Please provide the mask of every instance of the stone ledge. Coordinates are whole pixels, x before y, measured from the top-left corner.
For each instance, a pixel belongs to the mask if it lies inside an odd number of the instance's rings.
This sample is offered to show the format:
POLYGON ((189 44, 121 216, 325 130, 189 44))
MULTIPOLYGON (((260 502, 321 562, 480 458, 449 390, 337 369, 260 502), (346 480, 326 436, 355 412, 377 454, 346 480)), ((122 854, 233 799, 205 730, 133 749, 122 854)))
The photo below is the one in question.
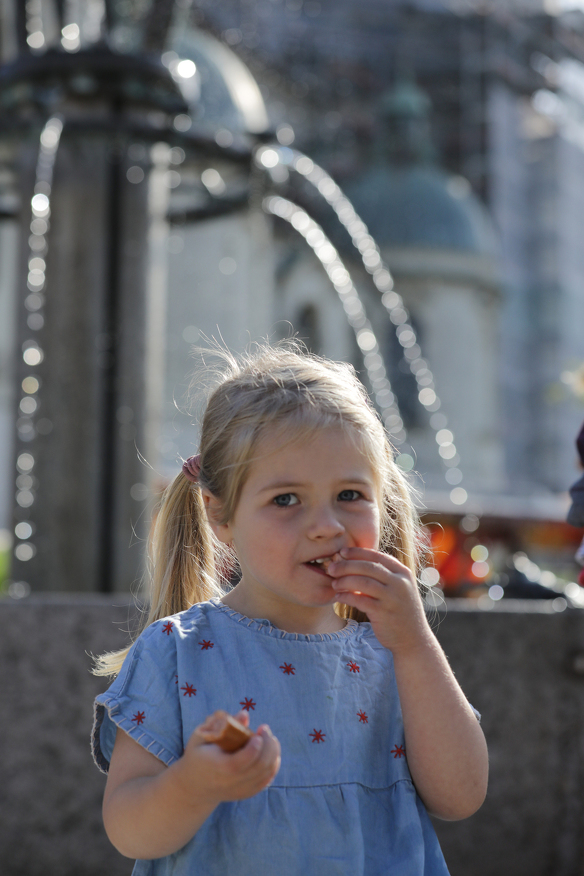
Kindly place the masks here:
MULTIPOLYGON (((490 751, 491 780, 488 798, 480 812, 465 822, 436 824, 452 876, 542 876, 580 872, 584 842, 584 675, 579 674, 584 653, 584 611, 549 612, 536 603, 499 603, 490 611, 479 611, 468 599, 448 602, 446 613, 437 611, 435 629, 468 698, 480 712, 490 751)), ((89 747, 93 697, 106 687, 106 681, 90 675, 91 654, 123 647, 128 641, 127 630, 137 623, 132 599, 129 595, 43 594, 20 600, 0 600, 0 687, 3 696, 0 729, 5 755, 0 764, 0 786, 3 791, 0 846, 3 876, 128 876, 133 866, 110 846, 101 823, 101 799, 105 780, 92 763, 89 747)))

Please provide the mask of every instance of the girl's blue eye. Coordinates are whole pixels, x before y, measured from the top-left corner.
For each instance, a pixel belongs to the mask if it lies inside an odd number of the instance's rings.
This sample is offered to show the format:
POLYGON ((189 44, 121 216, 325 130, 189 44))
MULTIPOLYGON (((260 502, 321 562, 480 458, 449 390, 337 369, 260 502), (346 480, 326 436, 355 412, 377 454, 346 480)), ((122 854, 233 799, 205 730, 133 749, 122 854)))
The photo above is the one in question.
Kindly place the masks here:
POLYGON ((338 498, 342 501, 354 501, 360 498, 361 494, 356 490, 347 489, 340 492, 338 498))
POLYGON ((298 499, 295 495, 291 493, 277 495, 273 500, 274 504, 280 507, 288 507, 294 505, 298 503, 298 499))

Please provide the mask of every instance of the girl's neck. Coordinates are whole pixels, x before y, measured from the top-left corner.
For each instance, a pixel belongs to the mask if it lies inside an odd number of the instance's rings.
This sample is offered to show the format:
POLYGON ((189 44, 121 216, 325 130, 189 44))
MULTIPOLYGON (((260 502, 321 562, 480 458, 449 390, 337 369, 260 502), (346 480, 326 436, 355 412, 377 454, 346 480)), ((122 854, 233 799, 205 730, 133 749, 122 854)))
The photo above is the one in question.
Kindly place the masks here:
POLYGON ((282 604, 276 601, 254 599, 237 586, 222 598, 222 602, 230 608, 247 617, 254 618, 265 618, 270 621, 272 625, 285 632, 309 635, 337 632, 346 627, 346 621, 336 614, 332 605, 315 607, 298 605, 291 603, 282 604))

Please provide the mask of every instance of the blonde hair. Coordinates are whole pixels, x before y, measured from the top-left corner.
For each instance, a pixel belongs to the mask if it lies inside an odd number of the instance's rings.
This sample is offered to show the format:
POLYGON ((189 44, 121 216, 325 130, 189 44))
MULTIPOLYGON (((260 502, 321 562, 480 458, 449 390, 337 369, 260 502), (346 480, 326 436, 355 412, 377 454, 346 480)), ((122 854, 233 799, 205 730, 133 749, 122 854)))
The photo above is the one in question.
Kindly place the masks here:
MULTIPOLYGON (((393 459, 393 450, 382 424, 352 366, 308 354, 297 340, 287 340, 275 346, 264 344, 237 358, 223 349, 210 351, 221 360, 215 374, 215 385, 208 399, 201 427, 199 484, 192 484, 181 471, 167 488, 156 520, 151 543, 152 592, 150 609, 143 628, 157 620, 223 593, 218 569, 227 570, 226 550, 215 538, 208 524, 200 487, 206 488, 218 501, 221 523, 231 521, 259 444, 266 433, 281 435, 283 443, 305 438, 324 428, 339 427, 347 431, 367 458, 377 479, 381 519, 380 550, 393 555, 417 574, 421 550, 420 531, 409 485, 393 459)), ((117 675, 129 648, 98 657, 94 671, 98 675, 117 675)), ((352 607, 338 604, 334 608, 341 617, 365 620, 365 616, 352 607)))

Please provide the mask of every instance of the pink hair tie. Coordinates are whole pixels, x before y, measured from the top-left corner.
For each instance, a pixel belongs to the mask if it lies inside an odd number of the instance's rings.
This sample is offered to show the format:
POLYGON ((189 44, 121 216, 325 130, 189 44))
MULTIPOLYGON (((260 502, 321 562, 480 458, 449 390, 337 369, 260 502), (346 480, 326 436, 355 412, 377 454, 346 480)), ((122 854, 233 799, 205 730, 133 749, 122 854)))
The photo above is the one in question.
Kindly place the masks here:
POLYGON ((200 461, 200 454, 190 457, 183 463, 182 470, 185 477, 192 483, 198 483, 199 476, 201 468, 200 461))

